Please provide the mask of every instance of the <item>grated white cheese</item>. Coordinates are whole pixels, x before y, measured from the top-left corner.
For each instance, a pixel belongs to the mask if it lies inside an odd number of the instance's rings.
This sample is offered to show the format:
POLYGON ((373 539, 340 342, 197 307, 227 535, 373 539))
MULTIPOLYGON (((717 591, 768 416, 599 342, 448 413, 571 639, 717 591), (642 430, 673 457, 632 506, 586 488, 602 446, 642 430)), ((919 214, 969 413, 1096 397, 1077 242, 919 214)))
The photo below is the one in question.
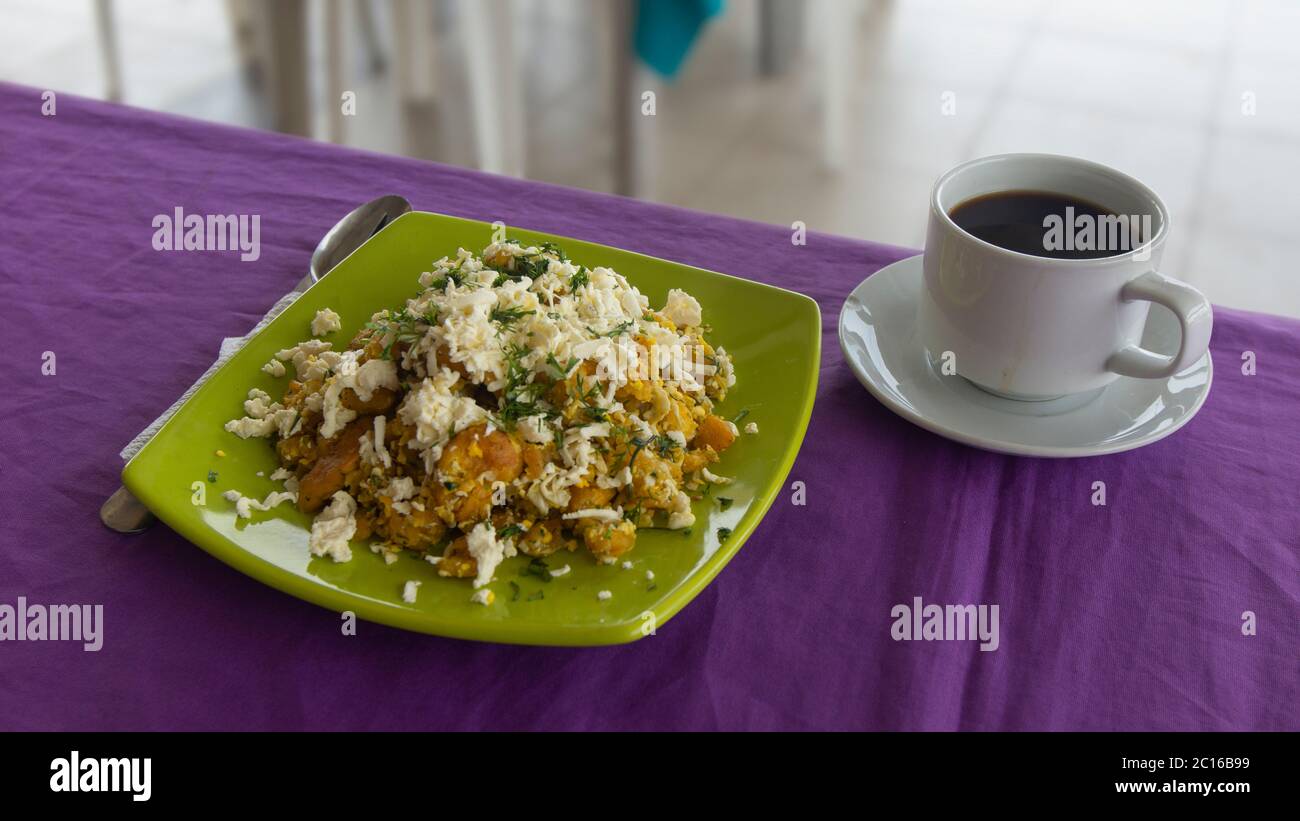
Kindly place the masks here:
POLYGON ((246 416, 242 418, 228 421, 224 426, 225 430, 235 434, 244 439, 255 437, 268 437, 274 432, 286 437, 298 418, 298 412, 283 408, 279 403, 271 402, 269 395, 259 389, 255 388, 249 391, 247 400, 243 403, 246 416))
POLYGON ((698 327, 702 322, 702 310, 698 301, 691 295, 679 289, 671 289, 668 295, 666 304, 661 313, 676 325, 683 327, 698 327))
POLYGON ((271 492, 261 501, 247 497, 234 490, 228 490, 223 493, 223 497, 235 504, 238 518, 250 519, 253 511, 268 511, 285 502, 297 502, 297 496, 296 492, 271 492))
POLYGON ((341 397, 344 390, 351 389, 363 403, 373 398, 374 391, 381 387, 394 391, 400 387, 395 363, 391 360, 369 359, 358 365, 360 351, 350 350, 341 354, 333 375, 326 382, 322 389, 323 419, 319 432, 322 437, 328 439, 333 437, 357 416, 356 412, 343 406, 341 397))
POLYGON ((562 514, 562 519, 594 519, 607 522, 617 522, 623 519, 622 511, 618 509, 586 509, 562 514))
POLYGON ((396 477, 391 479, 385 487, 380 491, 380 495, 387 496, 396 502, 400 502, 410 499, 415 495, 416 489, 415 481, 410 477, 396 477))
POLYGON ((602 601, 606 601, 612 599, 612 593, 608 590, 602 590, 597 593, 597 598, 602 601))
POLYGON ((489 523, 480 522, 467 535, 468 552, 476 560, 477 574, 473 584, 475 588, 482 588, 490 582, 499 564, 506 558, 517 555, 511 539, 498 540, 495 529, 489 523))
POLYGON ((747 434, 756 434, 760 431, 756 422, 750 422, 745 425, 744 432, 747 434))
POLYGON ((418 388, 410 392, 399 407, 398 414, 403 421, 415 428, 416 434, 409 441, 409 447, 428 452, 428 458, 436 461, 440 456, 443 447, 456 431, 487 420, 488 413, 471 398, 452 394, 449 389, 459 381, 459 375, 445 367, 436 375, 425 379, 418 388))
POLYGON ((732 478, 719 476, 714 474, 706 467, 701 469, 701 477, 710 483, 723 485, 730 484, 733 480, 732 478))
POLYGON ((374 418, 372 447, 375 455, 380 463, 387 468, 391 468, 393 463, 391 455, 387 451, 385 443, 386 419, 383 414, 377 414, 374 418))
POLYGON ((678 491, 674 497, 672 505, 669 511, 669 516, 667 527, 674 530, 687 528, 694 524, 695 518, 690 506, 691 501, 689 496, 684 492, 678 491))
POLYGON ((345 491, 340 490, 333 495, 330 505, 318 515, 313 522, 309 541, 309 548, 312 555, 319 556, 327 555, 336 562, 345 562, 350 560, 352 556, 348 542, 356 532, 356 522, 355 518, 356 506, 355 500, 345 491))
POLYGON ((571 570, 570 565, 566 564, 560 568, 549 570, 550 577, 559 578, 568 574, 571 570))
POLYGON ((402 598, 405 603, 412 604, 416 602, 419 587, 421 586, 422 582, 415 580, 409 580, 404 583, 402 594, 402 598))
POLYGON ((323 378, 338 360, 340 355, 332 351, 332 343, 314 339, 304 341, 291 348, 280 350, 274 357, 282 362, 293 362, 298 380, 303 381, 314 378, 323 378))
POLYGON ((315 337, 320 337, 340 330, 342 326, 340 315, 328 308, 324 308, 317 311, 310 325, 311 335, 315 337))

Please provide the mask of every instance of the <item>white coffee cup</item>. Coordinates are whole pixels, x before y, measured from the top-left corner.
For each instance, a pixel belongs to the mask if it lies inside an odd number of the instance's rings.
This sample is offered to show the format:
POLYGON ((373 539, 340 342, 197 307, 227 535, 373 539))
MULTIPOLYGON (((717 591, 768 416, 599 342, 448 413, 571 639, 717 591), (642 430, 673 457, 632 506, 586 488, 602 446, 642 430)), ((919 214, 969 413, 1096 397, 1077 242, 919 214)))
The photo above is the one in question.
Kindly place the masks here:
POLYGON ((1005 154, 968 161, 943 174, 933 187, 923 264, 924 280, 918 315, 920 337, 933 361, 950 361, 958 375, 991 392, 1016 399, 1039 400, 1100 389, 1119 377, 1167 378, 1197 363, 1207 351, 1212 325, 1212 308, 1203 293, 1158 271, 1169 227, 1168 211, 1157 195, 1136 179, 1097 163, 1069 157, 1043 154, 1005 154), (1070 259, 1031 255, 995 246, 961 229, 950 216, 956 207, 978 196, 1011 191, 1037 191, 1063 195, 1099 205, 1118 215, 1149 216, 1148 239, 1134 250, 1098 258, 1070 259), (1166 306, 1177 318, 1183 332, 1178 352, 1171 357, 1139 347, 1151 302, 1166 306))

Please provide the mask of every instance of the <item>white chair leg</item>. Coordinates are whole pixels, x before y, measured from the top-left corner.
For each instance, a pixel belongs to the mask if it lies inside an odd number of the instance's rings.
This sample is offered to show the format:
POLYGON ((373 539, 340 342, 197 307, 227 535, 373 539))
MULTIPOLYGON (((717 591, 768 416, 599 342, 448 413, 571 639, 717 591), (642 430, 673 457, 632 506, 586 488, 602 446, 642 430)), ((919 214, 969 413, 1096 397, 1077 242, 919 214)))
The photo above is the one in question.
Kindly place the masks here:
POLYGON ((812 28, 820 48, 820 79, 823 129, 822 140, 823 162, 828 169, 837 170, 843 168, 847 160, 849 121, 851 99, 850 92, 854 62, 854 29, 857 19, 858 4, 852 0, 818 0, 809 8, 814 17, 812 28))
POLYGON ((261 82, 264 78, 264 68, 257 45, 256 15, 250 6, 251 0, 226 0, 226 9, 231 28, 231 33, 241 70, 250 82, 261 82))
POLYGON ((274 123, 276 130, 286 133, 307 136, 312 135, 312 121, 310 91, 307 70, 306 25, 307 17, 305 0, 276 0, 276 2, 254 4, 253 9, 258 18, 259 48, 268 67, 270 96, 274 110, 274 123))
POLYGON ((609 41, 608 55, 611 62, 611 94, 610 101, 614 147, 614 192, 624 196, 643 197, 648 195, 648 178, 646 140, 649 131, 646 117, 641 116, 641 94, 644 85, 645 75, 639 64, 633 43, 634 7, 632 0, 615 0, 604 11, 609 41))
POLYGON ((346 135, 346 117, 343 112, 342 98, 349 73, 349 54, 347 32, 347 15, 344 0, 326 0, 324 12, 326 80, 326 100, 328 115, 328 139, 335 143, 344 143, 346 135))
POLYGON ((105 74, 105 98, 111 101, 120 102, 123 97, 120 53, 114 18, 113 0, 96 0, 95 7, 97 32, 105 74))
POLYGON ((404 104, 435 99, 436 91, 436 37, 431 16, 432 4, 419 0, 396 0, 393 4, 394 47, 395 72, 400 98, 404 104))
POLYGON ((382 74, 386 68, 386 61, 383 48, 379 38, 373 4, 374 0, 358 0, 357 13, 358 25, 366 52, 368 70, 375 75, 382 74))
POLYGON ((465 52, 479 166, 484 171, 523 177, 525 141, 522 84, 514 44, 514 4, 509 0, 461 0, 459 8, 465 27, 465 52))
POLYGON ((785 74, 797 56, 798 45, 802 38, 803 8, 799 0, 759 0, 759 71, 762 76, 773 77, 785 74))

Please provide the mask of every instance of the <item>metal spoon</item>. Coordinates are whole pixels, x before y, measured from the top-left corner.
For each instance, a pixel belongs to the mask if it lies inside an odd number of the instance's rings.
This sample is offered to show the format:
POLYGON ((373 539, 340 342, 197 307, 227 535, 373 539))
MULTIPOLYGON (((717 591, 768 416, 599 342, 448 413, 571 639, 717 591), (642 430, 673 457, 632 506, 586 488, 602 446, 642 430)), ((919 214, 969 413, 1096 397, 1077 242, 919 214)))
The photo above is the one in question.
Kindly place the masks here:
MULTIPOLYGON (((323 237, 312 255, 308 274, 296 285, 296 290, 305 290, 321 278, 368 240, 401 215, 412 210, 410 203, 403 197, 389 194, 359 206, 336 223, 323 237)), ((156 518, 126 487, 120 487, 101 505, 100 518, 105 527, 120 533, 131 534, 143 532, 156 523, 156 518)))
POLYGON ((299 284, 299 290, 304 289, 321 278, 345 258, 398 217, 412 210, 411 204, 403 197, 396 195, 387 195, 363 204, 344 217, 324 235, 311 257, 309 273, 299 284))

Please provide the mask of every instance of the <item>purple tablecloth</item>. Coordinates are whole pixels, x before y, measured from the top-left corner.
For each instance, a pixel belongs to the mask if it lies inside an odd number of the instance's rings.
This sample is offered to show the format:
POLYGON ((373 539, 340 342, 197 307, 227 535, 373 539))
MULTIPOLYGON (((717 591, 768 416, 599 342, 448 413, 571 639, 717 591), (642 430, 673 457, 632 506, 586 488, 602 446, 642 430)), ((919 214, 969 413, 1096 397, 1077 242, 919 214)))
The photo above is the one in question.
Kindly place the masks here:
POLYGON ((60 97, 55 117, 42 117, 39 91, 0 84, 0 337, 3 341, 0 603, 102 603, 105 635, 99 653, 70 642, 0 642, 0 728, 475 728, 1300 729, 1300 322, 1219 309, 1213 338, 1216 384, 1201 414, 1176 436, 1132 453, 1071 461, 1013 458, 967 448, 912 427, 869 398, 843 363, 836 340, 837 311, 851 287, 878 268, 913 252, 818 234, 794 247, 787 229, 60 97), (312 247, 336 218, 364 199, 399 191, 424 209, 570 235, 797 289, 819 300, 825 329, 817 408, 791 479, 807 483, 806 507, 779 500, 751 539, 713 584, 655 636, 618 648, 564 649, 497 646, 433 638, 362 622, 357 637, 341 636, 338 615, 279 593, 228 568, 162 526, 135 538, 111 534, 98 523, 97 507, 119 483, 118 449, 209 366, 221 337, 242 334, 304 273, 312 247), (178 206, 192 213, 260 213, 262 256, 253 264, 226 254, 153 251, 151 219, 178 206), (927 603, 999 605, 1000 647, 984 653, 972 642, 894 642, 890 609, 917 596, 927 603), (1242 374, 1242 351, 1256 353, 1257 374, 1242 374), (1107 506, 1091 504, 1096 480, 1107 485, 1107 506), (57 354, 56 375, 40 371, 45 350, 57 354), (1243 612, 1255 613, 1257 635, 1243 635, 1243 612))

